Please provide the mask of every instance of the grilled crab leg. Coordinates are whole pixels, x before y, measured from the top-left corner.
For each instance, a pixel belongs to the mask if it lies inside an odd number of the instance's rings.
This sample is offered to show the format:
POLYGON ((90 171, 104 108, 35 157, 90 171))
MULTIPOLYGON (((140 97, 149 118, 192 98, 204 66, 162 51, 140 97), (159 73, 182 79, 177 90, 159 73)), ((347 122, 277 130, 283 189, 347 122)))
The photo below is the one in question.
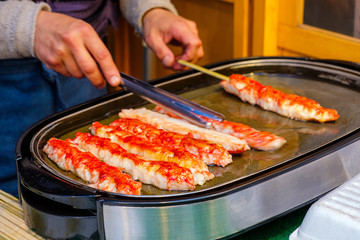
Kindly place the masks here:
POLYGON ((243 124, 224 120, 222 122, 210 119, 207 121, 211 122, 215 130, 220 132, 234 136, 240 139, 244 139, 248 144, 252 148, 259 150, 266 151, 276 150, 283 146, 287 142, 284 138, 271 133, 267 132, 260 131, 243 124))
POLYGON ((230 75, 230 81, 221 81, 220 85, 228 92, 238 96, 243 101, 254 105, 258 105, 266 110, 272 111, 284 116, 294 119, 308 121, 315 121, 322 122, 333 121, 339 118, 337 111, 333 109, 328 109, 321 106, 315 101, 307 98, 292 94, 287 94, 277 90, 269 86, 265 86, 250 78, 237 74, 230 75))
POLYGON ((195 155, 199 159, 209 165, 217 165, 224 166, 231 162, 232 157, 225 149, 218 145, 204 140, 199 140, 192 138, 187 135, 179 134, 175 132, 166 131, 157 128, 150 124, 141 121, 137 119, 123 118, 125 119, 118 119, 111 123, 110 126, 117 127, 125 131, 131 132, 133 134, 144 139, 149 142, 156 144, 166 145, 167 146, 178 149, 183 149, 195 155))
POLYGON ((151 184, 161 189, 176 190, 190 190, 195 188, 193 175, 190 170, 179 166, 175 163, 160 161, 149 161, 141 158, 134 154, 128 152, 117 144, 112 142, 107 138, 103 138, 86 133, 77 132, 75 138, 70 141, 79 146, 82 150, 91 152, 95 156, 106 163, 112 166, 117 167, 130 174, 135 180, 139 180, 146 184, 151 184))
POLYGON ((210 130, 196 126, 185 121, 178 119, 172 118, 164 114, 159 113, 143 108, 139 109, 124 109, 118 114, 122 118, 135 118, 152 125, 163 130, 168 131, 176 132, 180 134, 187 135, 193 138, 207 141, 218 144, 231 153, 241 153, 245 151, 250 149, 245 140, 242 140, 230 135, 221 133, 213 130, 210 130))
POLYGON ((92 134, 105 138, 110 138, 112 142, 119 144, 123 148, 127 151, 141 156, 148 160, 172 162, 177 164, 181 167, 188 168, 193 173, 194 177, 194 184, 197 185, 197 184, 202 185, 206 181, 211 179, 215 176, 209 172, 207 167, 205 163, 197 159, 193 154, 175 149, 171 149, 165 146, 161 145, 157 145, 146 141, 128 132, 120 130, 114 127, 103 125, 95 121, 90 128, 92 134))
MULTIPOLYGON (((244 139, 250 147, 258 150, 269 151, 278 149, 286 143, 286 141, 284 138, 271 133, 260 131, 250 127, 244 124, 225 120, 219 121, 203 117, 202 118, 211 123, 212 128, 217 131, 234 136, 240 139, 244 139)), ((157 112, 164 113, 172 117, 177 118, 181 118, 170 113, 159 107, 154 108, 157 112)))
POLYGON ((111 192, 136 195, 140 194, 142 184, 133 180, 128 174, 122 173, 122 171, 116 167, 110 166, 99 160, 89 152, 84 152, 78 149, 75 144, 71 143, 71 142, 54 138, 51 138, 44 147, 44 151, 52 161, 53 161, 61 168, 67 171, 71 171, 86 182, 90 183, 89 186, 102 190, 111 192))

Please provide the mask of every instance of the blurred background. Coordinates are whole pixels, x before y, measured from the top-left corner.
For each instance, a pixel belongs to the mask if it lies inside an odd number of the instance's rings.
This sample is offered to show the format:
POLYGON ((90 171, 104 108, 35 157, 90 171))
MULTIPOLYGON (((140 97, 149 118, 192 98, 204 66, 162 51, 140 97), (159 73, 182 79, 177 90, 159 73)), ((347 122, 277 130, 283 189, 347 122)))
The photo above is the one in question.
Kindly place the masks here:
MULTIPOLYGON (((262 56, 293 56, 343 60, 355 62, 360 62, 360 0, 229 0, 172 0, 181 15, 196 22, 199 30, 199 34, 203 42, 205 56, 197 63, 203 65, 238 58, 262 56)), ((120 19, 118 29, 109 29, 110 34, 107 43, 119 68, 124 72, 141 79, 148 80, 154 79, 176 73, 164 68, 162 65, 144 45, 131 26, 126 23, 124 19, 120 19)))

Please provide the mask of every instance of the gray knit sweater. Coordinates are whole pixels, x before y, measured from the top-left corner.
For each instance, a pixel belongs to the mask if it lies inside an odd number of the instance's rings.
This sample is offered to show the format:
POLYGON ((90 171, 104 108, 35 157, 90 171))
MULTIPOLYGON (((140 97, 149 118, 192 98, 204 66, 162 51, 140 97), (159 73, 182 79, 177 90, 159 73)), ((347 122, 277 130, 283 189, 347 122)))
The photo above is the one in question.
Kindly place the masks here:
MULTIPOLYGON (((0 59, 17 58, 32 57, 36 57, 34 51, 34 44, 35 26, 38 13, 42 10, 47 11, 51 11, 50 7, 44 3, 37 3, 27 0, 9 0, 7 1, 0 1, 0 59)), ((176 10, 169 0, 120 0, 120 7, 122 12, 125 17, 135 28, 137 32, 141 35, 142 29, 142 18, 145 13, 152 8, 159 7, 167 9, 177 14, 176 10)))

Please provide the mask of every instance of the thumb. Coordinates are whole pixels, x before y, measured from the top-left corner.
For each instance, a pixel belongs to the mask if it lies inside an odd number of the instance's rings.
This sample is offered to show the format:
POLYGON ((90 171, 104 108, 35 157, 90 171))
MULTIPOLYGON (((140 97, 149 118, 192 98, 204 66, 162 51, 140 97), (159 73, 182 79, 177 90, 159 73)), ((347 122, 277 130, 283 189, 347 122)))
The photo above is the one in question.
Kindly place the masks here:
POLYGON ((175 61, 175 57, 173 53, 170 49, 165 43, 163 39, 161 37, 157 37, 154 41, 149 42, 148 45, 152 50, 154 53, 161 61, 164 66, 169 68, 172 67, 175 61))
POLYGON ((166 67, 171 67, 174 63, 174 58, 173 54, 167 54, 162 60, 162 64, 166 67))

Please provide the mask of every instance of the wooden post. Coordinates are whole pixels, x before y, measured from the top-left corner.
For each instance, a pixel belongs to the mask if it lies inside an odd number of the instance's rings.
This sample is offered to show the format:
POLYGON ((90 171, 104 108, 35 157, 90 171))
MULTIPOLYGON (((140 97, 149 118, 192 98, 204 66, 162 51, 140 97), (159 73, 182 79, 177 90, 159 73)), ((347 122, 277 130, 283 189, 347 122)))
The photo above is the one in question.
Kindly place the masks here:
POLYGON ((278 16, 279 0, 253 0, 253 15, 252 22, 253 20, 252 33, 252 50, 251 55, 256 56, 273 56, 278 55, 277 46, 278 24, 278 16))

